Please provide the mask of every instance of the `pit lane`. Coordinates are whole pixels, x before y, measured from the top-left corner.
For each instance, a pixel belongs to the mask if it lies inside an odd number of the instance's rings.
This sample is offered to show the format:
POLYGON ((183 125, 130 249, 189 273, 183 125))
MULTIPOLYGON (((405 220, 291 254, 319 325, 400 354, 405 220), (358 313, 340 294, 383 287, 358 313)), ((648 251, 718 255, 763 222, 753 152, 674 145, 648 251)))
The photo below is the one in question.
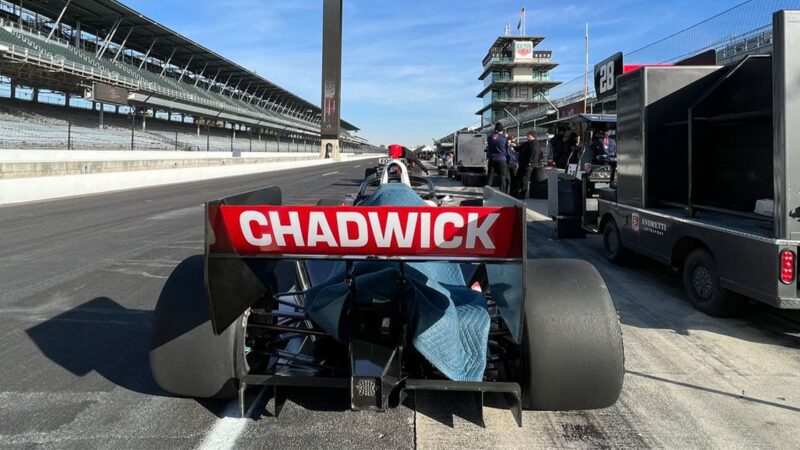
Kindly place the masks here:
MULTIPOLYGON (((659 265, 643 260, 622 268, 606 264, 598 239, 553 242, 550 222, 532 212, 529 228, 529 256, 540 258, 582 257, 598 266, 612 292, 624 329, 627 373, 622 398, 615 407, 602 411, 570 413, 525 413, 521 430, 499 399, 488 398, 483 423, 473 398, 450 393, 418 394, 415 401, 383 414, 349 411, 349 397, 342 391, 301 390, 288 392, 278 418, 269 415, 275 404, 266 394, 251 412, 257 420, 235 418, 236 410, 226 403, 175 398, 159 391, 148 371, 147 346, 153 307, 166 277, 179 260, 202 251, 202 202, 273 183, 282 186, 286 203, 315 203, 320 197, 339 197, 356 189, 367 163, 349 163, 0 208, 0 358, 0 447, 194 448, 200 446, 250 448, 395 448, 682 447, 789 447, 795 445, 800 418, 800 315, 757 306, 744 319, 713 319, 695 311, 685 299, 677 278, 659 265)), ((473 191, 441 179, 442 192, 469 197, 473 191)), ((530 202, 533 209, 542 211, 542 202, 530 202)))

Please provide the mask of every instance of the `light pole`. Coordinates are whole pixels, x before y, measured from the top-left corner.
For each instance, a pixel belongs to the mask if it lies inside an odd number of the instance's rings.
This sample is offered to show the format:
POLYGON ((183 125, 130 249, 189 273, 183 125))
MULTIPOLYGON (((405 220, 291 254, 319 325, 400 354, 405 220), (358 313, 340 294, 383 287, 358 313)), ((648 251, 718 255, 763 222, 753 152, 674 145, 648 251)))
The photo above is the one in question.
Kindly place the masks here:
POLYGON ((517 131, 516 138, 519 139, 520 129, 520 121, 506 108, 504 108, 505 112, 516 122, 517 126, 517 131))

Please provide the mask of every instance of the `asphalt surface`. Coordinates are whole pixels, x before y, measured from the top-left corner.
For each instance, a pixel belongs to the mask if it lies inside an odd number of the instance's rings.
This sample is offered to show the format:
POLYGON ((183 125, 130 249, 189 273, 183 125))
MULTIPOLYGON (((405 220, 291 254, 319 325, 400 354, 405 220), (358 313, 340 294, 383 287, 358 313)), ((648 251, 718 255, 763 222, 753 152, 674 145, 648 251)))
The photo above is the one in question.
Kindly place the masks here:
POLYGON ((159 390, 148 371, 147 350, 153 309, 164 280, 179 261, 202 251, 203 201, 271 184, 283 186, 285 203, 315 203, 320 197, 338 197, 355 190, 368 162, 349 163, 0 208, 0 447, 95 448, 453 448, 529 448, 552 447, 589 448, 797 448, 800 418, 800 314, 755 306, 743 319, 713 319, 695 311, 685 299, 677 277, 661 266, 642 259, 627 267, 609 266, 602 257, 599 239, 553 242, 551 224, 539 218, 529 226, 529 254, 537 258, 583 258, 597 265, 612 292, 623 325, 627 371, 622 398, 615 407, 602 411, 563 413, 524 413, 524 428, 518 428, 500 399, 488 399, 483 424, 475 401, 456 394, 427 394, 386 413, 349 412, 347 391, 291 390, 278 418, 266 413, 273 401, 263 397, 249 413, 255 419, 238 419, 236 404, 175 398, 159 390))

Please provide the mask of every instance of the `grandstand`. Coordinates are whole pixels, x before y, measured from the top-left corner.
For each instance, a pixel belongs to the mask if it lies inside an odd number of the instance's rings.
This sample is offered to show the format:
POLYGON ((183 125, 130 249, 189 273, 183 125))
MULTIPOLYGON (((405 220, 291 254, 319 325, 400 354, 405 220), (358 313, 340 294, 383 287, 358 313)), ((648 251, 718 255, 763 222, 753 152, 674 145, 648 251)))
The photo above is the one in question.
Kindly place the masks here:
MULTIPOLYGON (((292 93, 114 0, 28 0, 16 3, 0 0, 0 148, 38 148, 176 150, 317 151, 320 140, 320 107, 292 93)), ((354 135, 358 128, 343 120, 342 146, 344 151, 353 151, 367 142, 354 135)))

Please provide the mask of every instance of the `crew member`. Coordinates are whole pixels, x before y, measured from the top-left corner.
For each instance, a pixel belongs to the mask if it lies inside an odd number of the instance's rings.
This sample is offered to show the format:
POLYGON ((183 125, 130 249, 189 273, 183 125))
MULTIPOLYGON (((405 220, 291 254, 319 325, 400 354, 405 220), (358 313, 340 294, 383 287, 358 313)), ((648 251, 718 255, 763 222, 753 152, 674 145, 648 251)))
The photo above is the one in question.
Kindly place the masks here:
POLYGON ((533 169, 533 165, 540 163, 544 155, 540 152, 539 145, 534 131, 527 132, 527 141, 518 147, 518 158, 519 166, 516 179, 513 182, 514 188, 513 193, 517 198, 525 200, 528 196, 530 187, 530 179, 533 169))
POLYGON ((487 184, 492 187, 495 175, 499 176, 500 180, 500 188, 501 192, 507 192, 509 183, 508 172, 508 164, 509 160, 508 147, 508 141, 504 134, 504 128, 502 124, 498 122, 493 133, 489 136, 487 148, 487 154, 489 162, 489 167, 487 184))
POLYGON ((506 132, 506 136, 508 140, 508 144, 507 148, 508 154, 509 180, 509 187, 510 191, 504 191, 505 193, 514 194, 515 187, 514 182, 517 177, 519 165, 518 156, 516 149, 516 143, 514 138, 507 133, 506 132))
POLYGON ((557 167, 562 168, 564 167, 564 163, 567 157, 567 151, 565 148, 565 139, 566 129, 562 127, 559 127, 555 136, 551 139, 550 143, 551 149, 551 156, 553 160, 557 167))

